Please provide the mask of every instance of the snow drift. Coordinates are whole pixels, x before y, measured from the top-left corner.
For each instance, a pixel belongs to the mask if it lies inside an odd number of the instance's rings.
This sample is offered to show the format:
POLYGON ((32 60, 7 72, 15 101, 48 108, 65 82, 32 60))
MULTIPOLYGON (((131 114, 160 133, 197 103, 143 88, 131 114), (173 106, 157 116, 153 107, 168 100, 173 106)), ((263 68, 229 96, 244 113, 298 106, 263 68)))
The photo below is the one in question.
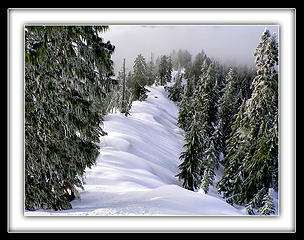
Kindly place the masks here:
POLYGON ((101 152, 95 166, 86 170, 84 190, 80 190, 80 199, 72 201, 73 209, 63 211, 41 210, 32 212, 26 211, 25 216, 50 215, 71 215, 75 216, 88 215, 97 215, 101 216, 110 215, 149 215, 214 215, 218 216, 225 215, 241 215, 245 213, 228 204, 211 189, 209 194, 205 194, 201 191, 197 192, 190 191, 183 188, 175 175, 179 173, 178 165, 180 164, 179 156, 183 148, 184 142, 183 132, 177 125, 178 107, 168 99, 164 87, 147 87, 149 90, 148 97, 144 102, 134 101, 130 112, 131 116, 126 117, 121 113, 107 115, 104 122, 104 130, 109 134, 101 139, 101 152))

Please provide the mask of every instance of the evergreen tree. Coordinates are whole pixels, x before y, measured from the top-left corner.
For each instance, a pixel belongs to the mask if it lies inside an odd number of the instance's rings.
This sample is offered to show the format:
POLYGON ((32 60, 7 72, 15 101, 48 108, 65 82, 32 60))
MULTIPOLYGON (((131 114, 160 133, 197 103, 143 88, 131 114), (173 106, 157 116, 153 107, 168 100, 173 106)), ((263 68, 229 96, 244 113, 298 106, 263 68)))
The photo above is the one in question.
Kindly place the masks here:
POLYGON ((132 94, 133 98, 132 101, 136 101, 137 100, 142 101, 146 99, 147 98, 147 94, 145 94, 149 91, 144 87, 142 86, 137 82, 135 82, 135 84, 132 94))
POLYGON ((239 170, 246 153, 247 149, 247 143, 245 140, 246 136, 248 133, 242 129, 242 119, 244 118, 245 106, 246 102, 244 100, 238 112, 235 120, 232 126, 231 131, 231 137, 227 139, 226 144, 226 154, 224 157, 225 169, 222 177, 218 183, 218 192, 222 193, 228 203, 232 204, 239 201, 235 198, 234 193, 243 191, 241 189, 242 185, 241 184, 242 174, 239 170))
MULTIPOLYGON (((216 103, 217 99, 216 88, 216 81, 213 63, 208 66, 208 67, 207 71, 206 71, 202 73, 200 83, 198 87, 198 92, 196 96, 200 105, 201 110, 202 114, 202 120, 203 124, 205 124, 207 128, 212 129, 208 132, 213 132, 214 127, 216 122, 217 114, 217 107, 216 103)), ((203 64, 203 71, 204 71, 205 67, 205 64, 203 64)))
POLYGON ((236 95, 238 95, 238 96, 236 100, 236 106, 234 107, 238 108, 241 104, 243 99, 247 99, 246 100, 250 98, 252 93, 251 84, 256 75, 256 71, 254 68, 250 68, 250 69, 243 67, 245 68, 241 68, 236 72, 234 73, 237 75, 236 78, 239 81, 236 81, 236 95))
POLYGON ((156 74, 156 69, 155 64, 153 60, 153 55, 151 52, 151 58, 147 65, 147 85, 151 85, 155 82, 156 74))
POLYGON ((160 81, 160 85, 164 86, 166 83, 171 81, 171 77, 172 67, 171 58, 165 55, 161 56, 159 65, 158 69, 158 73, 160 81))
MULTIPOLYGON (((200 117, 200 112, 194 112, 191 121, 189 129, 185 134, 185 140, 186 144, 183 146, 187 149, 181 153, 180 158, 183 162, 178 166, 181 171, 177 176, 183 181, 183 187, 193 191, 197 189, 200 185, 201 181, 200 168, 201 166, 202 150, 201 148, 203 141, 201 134, 200 123, 199 121, 200 117)), ((192 107, 195 109, 195 106, 192 107)))
MULTIPOLYGON (((204 141, 202 147, 201 145, 203 151, 201 165, 201 174, 205 176, 202 183, 204 188, 205 192, 208 192, 209 185, 213 183, 213 181, 215 174, 215 170, 218 165, 218 154, 217 150, 214 145, 215 137, 214 135, 215 131, 215 125, 217 112, 216 101, 217 97, 216 90, 216 82, 214 69, 214 65, 212 62, 209 66, 207 71, 202 73, 199 89, 196 95, 196 100, 198 103, 198 108, 201 113, 200 123, 201 125, 201 134, 204 141)), ((203 67, 204 70, 204 64, 203 67)))
POLYGON ((113 63, 110 57, 115 48, 109 42, 105 43, 99 35, 109 28, 105 26, 25 26, 25 142, 25 150, 24 173, 25 187, 24 191, 25 201, 25 209, 32 210, 43 208, 51 208, 58 210, 71 208, 71 204, 63 197, 67 188, 77 193, 75 187, 82 187, 83 175, 86 167, 90 167, 94 164, 99 153, 99 137, 106 134, 101 127, 103 118, 104 100, 110 89, 109 78, 113 73, 113 63))
POLYGON ((140 53, 136 58, 134 62, 133 71, 133 81, 134 85, 133 85, 135 88, 135 84, 136 82, 140 85, 144 87, 145 86, 148 84, 147 71, 147 66, 145 60, 145 59, 140 53))
POLYGON ((177 62, 178 68, 177 68, 179 72, 182 68, 185 68, 190 62, 191 64, 191 54, 186 50, 179 49, 177 53, 177 62))
POLYGON ((218 165, 218 157, 216 153, 216 150, 213 137, 209 138, 211 139, 204 139, 204 145, 206 145, 206 149, 204 153, 203 152, 203 157, 201 167, 201 171, 203 176, 201 188, 203 189, 205 193, 208 193, 210 184, 211 185, 213 185, 213 183, 215 175, 215 171, 218 165))
POLYGON ((216 114, 217 116, 216 101, 217 97, 216 90, 217 86, 215 77, 214 64, 209 65, 206 59, 202 66, 202 72, 200 82, 197 86, 196 92, 190 108, 186 111, 187 102, 193 93, 190 80, 187 84, 184 97, 181 103, 181 108, 179 114, 179 124, 185 129, 186 133, 185 142, 186 140, 187 151, 182 153, 180 158, 185 160, 180 166, 181 172, 178 176, 184 179, 184 185, 187 189, 194 190, 199 186, 203 188, 205 192, 208 192, 209 186, 213 184, 216 169, 218 166, 218 151, 215 146, 215 137, 217 133, 215 130, 216 114), (189 116, 193 116, 190 121, 185 112, 188 111, 189 116), (198 144, 194 149, 193 144, 198 144), (198 139, 195 142, 194 139, 198 139))
POLYGON ((169 99, 175 102, 180 103, 182 99, 183 95, 184 87, 182 85, 183 73, 179 74, 178 75, 175 82, 171 87, 165 86, 165 89, 168 91, 169 95, 168 94, 169 99))
POLYGON ((182 129, 186 131, 188 129, 190 121, 191 121, 193 112, 191 108, 191 107, 193 100, 194 91, 193 80, 192 78, 191 78, 187 80, 185 89, 181 102, 179 109, 178 120, 178 124, 182 129))
POLYGON ((224 93, 224 88, 226 84, 227 70, 229 71, 226 67, 218 62, 215 62, 215 67, 214 65, 215 73, 215 77, 217 80, 217 84, 218 98, 220 99, 224 93))
MULTIPOLYGON (((199 83, 200 77, 205 70, 203 68, 202 70, 202 65, 207 57, 203 50, 202 51, 196 55, 191 68, 191 77, 195 78, 194 79, 194 83, 195 87, 198 81, 199 83)), ((208 60, 206 60, 206 63, 208 63, 208 60)), ((210 62, 209 63, 210 65, 210 62)))
POLYGON ((227 162, 227 168, 219 185, 219 192, 224 191, 224 195, 229 197, 233 201, 239 204, 248 204, 250 209, 262 207, 263 203, 261 200, 265 193, 265 189, 273 188, 277 188, 278 146, 278 76, 277 72, 278 56, 278 52, 277 43, 275 37, 270 35, 269 31, 266 28, 254 54, 256 56, 257 74, 252 83, 252 95, 241 108, 242 114, 238 115, 242 117, 236 119, 238 128, 234 130, 228 142, 235 142, 238 144, 232 149, 228 149, 227 162), (234 164, 238 166, 236 171, 230 170, 234 164))
POLYGON ((166 78, 167 82, 171 82, 171 74, 173 69, 172 60, 170 56, 168 58, 166 73, 166 78))
POLYGON ((275 212, 275 210, 273 202, 272 194, 272 190, 273 189, 269 188, 267 193, 264 196, 262 200, 262 207, 259 208, 257 212, 261 214, 262 215, 267 215, 274 214, 275 212))
POLYGON ((132 78, 131 79, 131 83, 133 84, 128 84, 126 85, 131 87, 130 91, 132 95, 132 97, 131 102, 137 100, 142 101, 147 97, 146 92, 148 92, 148 90, 144 87, 149 83, 147 66, 145 60, 145 59, 140 53, 135 60, 134 62, 132 78))
POLYGON ((170 56, 172 60, 172 68, 177 71, 178 69, 178 65, 177 54, 176 50, 172 50, 170 54, 170 56))
POLYGON ((220 129, 221 133, 221 138, 219 139, 219 143, 221 147, 220 151, 222 152, 225 157, 226 154, 226 142, 231 133, 231 130, 232 124, 234 120, 234 114, 235 116, 237 110, 235 107, 235 103, 236 101, 235 96, 236 91, 235 87, 236 83, 235 84, 236 80, 235 74, 232 68, 231 67, 226 77, 226 85, 223 91, 223 95, 221 99, 220 98, 219 109, 219 114, 220 124, 222 124, 217 127, 220 129))

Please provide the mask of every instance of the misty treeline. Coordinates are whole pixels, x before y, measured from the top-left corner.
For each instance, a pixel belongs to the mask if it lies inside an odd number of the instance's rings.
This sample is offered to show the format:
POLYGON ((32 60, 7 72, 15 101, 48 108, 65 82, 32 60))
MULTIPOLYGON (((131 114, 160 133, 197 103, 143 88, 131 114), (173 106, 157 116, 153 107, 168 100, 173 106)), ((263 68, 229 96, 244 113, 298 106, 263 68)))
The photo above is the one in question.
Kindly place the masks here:
MULTIPOLYGON (((133 101, 136 100, 144 100, 147 96, 146 94, 148 90, 144 87, 154 85, 159 86, 165 86, 171 79, 172 70, 180 72, 185 69, 188 75, 191 67, 192 74, 198 77, 201 71, 200 69, 202 62, 201 63, 202 56, 205 56, 204 52, 198 54, 193 62, 191 54, 186 49, 180 49, 178 50, 172 50, 169 55, 162 55, 155 57, 152 51, 149 59, 145 59, 142 54, 138 54, 134 61, 132 69, 126 70, 124 63, 121 70, 118 71, 116 85, 112 95, 111 101, 108 105, 108 110, 114 112, 118 110, 128 115, 133 101)), ((170 93, 169 96, 171 100, 176 101, 175 97, 170 95, 173 94, 177 97, 181 97, 181 95, 177 95, 175 87, 174 92, 170 93)), ((169 91, 172 88, 165 88, 169 91)), ((176 83, 177 88, 179 84, 176 83)))
POLYGON ((228 67, 211 60, 202 52, 197 54, 193 62, 189 61, 185 67, 184 76, 180 75, 174 85, 168 89, 170 98, 178 103, 179 107, 178 125, 185 130, 185 141, 184 150, 179 157, 182 162, 179 166, 180 172, 178 176, 182 183, 184 188, 194 191, 202 188, 206 194, 209 190, 209 186, 214 185, 229 204, 246 206, 249 214, 258 214, 267 215, 275 213, 273 198, 273 191, 278 191, 278 62, 278 43, 275 35, 271 35, 266 28, 254 53, 256 66, 254 70, 241 67, 228 67), (224 169, 221 179, 215 184, 215 174, 221 165, 224 169))
POLYGON ((154 85, 164 86, 171 81, 171 74, 173 70, 173 63, 171 57, 166 55, 160 55, 154 62, 153 53, 151 53, 151 58, 146 60, 141 53, 135 58, 132 70, 126 71, 124 63, 122 69, 118 72, 116 80, 117 80, 117 84, 112 94, 113 96, 108 106, 110 111, 114 111, 118 110, 128 116, 133 101, 139 100, 140 101, 144 100, 147 96, 148 90, 144 87, 154 85))

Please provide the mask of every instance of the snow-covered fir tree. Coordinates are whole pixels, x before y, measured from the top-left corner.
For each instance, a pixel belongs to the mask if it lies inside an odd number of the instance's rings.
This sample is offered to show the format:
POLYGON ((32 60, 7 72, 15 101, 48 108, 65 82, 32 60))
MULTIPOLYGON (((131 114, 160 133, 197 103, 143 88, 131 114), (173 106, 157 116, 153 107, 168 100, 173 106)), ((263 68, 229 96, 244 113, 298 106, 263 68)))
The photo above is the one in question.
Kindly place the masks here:
POLYGON ((160 84, 160 85, 164 86, 167 82, 171 81, 172 63, 171 58, 166 55, 162 55, 164 56, 161 56, 160 61, 158 67, 158 73, 160 84))
POLYGON ((189 78, 186 83, 185 90, 182 99, 179 109, 178 120, 178 124, 182 129, 186 131, 188 129, 191 118, 192 120, 192 115, 193 111, 192 111, 191 107, 193 100, 194 92, 195 90, 193 84, 193 78, 189 78))
POLYGON ((168 95, 169 99, 177 103, 178 105, 181 101, 183 96, 184 88, 182 84, 183 74, 181 73, 176 76, 176 80, 174 84, 171 87, 165 86, 166 91, 168 91, 168 95))
POLYGON ((150 61, 147 64, 147 85, 153 85, 151 84, 155 83, 156 79, 157 71, 156 73, 156 68, 153 58, 153 53, 151 53, 150 61))
POLYGON ((257 74, 251 83, 252 95, 241 108, 242 114, 239 114, 240 118, 237 118, 234 125, 238 127, 233 132, 228 142, 230 142, 230 146, 227 151, 229 152, 226 159, 227 163, 226 169, 222 179, 219 185, 219 190, 233 202, 250 205, 249 208, 261 208, 264 204, 262 200, 266 189, 272 188, 277 189, 278 184, 277 180, 278 156, 278 75, 277 71, 278 61, 278 47, 275 35, 270 35, 269 31, 265 29, 255 52, 257 69, 257 74), (236 170, 232 172, 232 166, 237 166, 236 170), (232 148, 231 143, 237 144, 232 148))
POLYGON ((224 172, 222 177, 218 183, 218 191, 223 194, 223 197, 225 197, 227 202, 231 204, 237 202, 234 197, 234 193, 241 191, 241 181, 242 177, 240 171, 239 173, 239 168, 242 163, 244 157, 247 150, 245 142, 245 138, 247 133, 241 128, 242 124, 242 119, 244 118, 245 106, 245 102, 244 100, 238 112, 235 120, 232 126, 231 131, 232 131, 231 136, 227 139, 226 144, 226 154, 224 158, 225 166, 224 172))
POLYGON ((113 64, 111 57, 115 47, 108 42, 105 43, 100 36, 109 27, 103 26, 25 26, 25 33, 25 151, 24 174, 25 183, 24 187, 25 209, 32 210, 43 208, 52 208, 56 210, 71 208, 71 204, 63 197, 67 189, 73 190, 77 196, 76 187, 82 187, 82 178, 86 167, 90 167, 94 164, 99 153, 99 137, 106 134, 101 127, 105 110, 104 101, 111 88, 110 78, 113 74, 113 64))
POLYGON ((232 124, 234 120, 234 114, 235 116, 237 110, 235 106, 236 98, 236 77, 233 69, 231 67, 226 77, 226 84, 223 90, 223 94, 219 102, 218 117, 220 120, 217 129, 219 129, 221 136, 218 137, 218 146, 220 146, 220 150, 223 154, 225 157, 226 153, 226 141, 230 135, 231 134, 231 130, 232 124))
POLYGON ((144 57, 140 54, 139 54, 134 61, 133 72, 133 85, 134 87, 136 82, 141 86, 143 87, 147 85, 148 81, 147 72, 147 65, 144 57))
MULTIPOLYGON (((204 63, 202 69, 203 70, 200 81, 197 93, 196 94, 196 100, 198 103, 198 110, 201 114, 200 125, 201 123, 201 130, 202 138, 204 139, 202 147, 203 150, 201 166, 201 174, 205 176, 203 184, 205 192, 207 192, 210 184, 212 184, 215 174, 215 170, 218 165, 218 153, 215 147, 214 143, 215 139, 214 138, 216 118, 217 116, 217 107, 216 103, 217 99, 217 93, 216 89, 217 87, 214 69, 214 64, 212 63, 209 65, 207 71, 205 71, 206 63, 204 63), (205 174, 206 171, 209 174, 205 174)), ((207 62, 207 60, 204 61, 207 62)))
POLYGON ((197 184, 204 188, 205 192, 208 192, 209 186, 213 181, 215 174, 215 170, 218 165, 218 152, 215 146, 215 140, 213 135, 215 132, 215 126, 217 110, 216 100, 217 96, 215 87, 217 87, 216 82, 213 62, 209 66, 207 60, 205 60, 202 66, 202 74, 190 107, 186 110, 187 103, 185 102, 191 98, 187 96, 191 90, 192 86, 192 82, 187 83, 184 97, 181 104, 181 108, 179 114, 179 121, 181 126, 185 128, 186 134, 185 138, 187 149, 191 149, 191 154, 187 151, 181 154, 180 158, 185 160, 179 167, 182 171, 178 176, 187 182, 186 178, 192 181, 195 177, 195 187, 189 187, 189 183, 185 184, 188 189, 195 190, 198 186, 197 184), (193 137, 189 137, 188 133, 191 136, 196 136, 197 139, 201 139, 195 149, 193 146, 193 137), (196 115, 189 120, 185 112, 188 111, 188 115, 196 115), (189 167, 195 168, 195 172, 190 168, 189 167), (186 159, 187 154, 191 155, 186 159), (195 150, 195 154, 192 152, 195 150), (200 181, 203 180, 202 184, 200 181), (187 160, 189 158, 192 160, 187 160))
POLYGON ((206 149, 204 153, 203 152, 203 157, 201 167, 201 172, 203 176, 201 187, 204 191, 206 193, 208 193, 210 184, 211 185, 213 185, 213 183, 215 175, 215 171, 218 165, 218 157, 216 153, 216 150, 213 137, 209 138, 211 139, 204 139, 204 145, 206 145, 206 149))
POLYGON ((259 208, 257 212, 261 214, 262 215, 267 215, 274 214, 275 212, 275 208, 274 206, 272 194, 273 194, 273 189, 271 188, 269 188, 267 194, 266 192, 262 200, 262 207, 259 208))
MULTIPOLYGON (((185 140, 186 144, 183 146, 187 149, 181 153, 180 158, 183 162, 179 165, 180 173, 176 174, 183 183, 182 186, 187 189, 194 191, 194 190, 198 189, 201 183, 201 173, 202 149, 201 147, 203 143, 201 132, 201 128, 199 118, 200 120, 200 112, 195 111, 191 119, 191 123, 190 124, 189 129, 185 134, 185 140)), ((195 109, 195 106, 191 108, 195 109)), ((195 101, 193 104, 195 105, 195 101)))

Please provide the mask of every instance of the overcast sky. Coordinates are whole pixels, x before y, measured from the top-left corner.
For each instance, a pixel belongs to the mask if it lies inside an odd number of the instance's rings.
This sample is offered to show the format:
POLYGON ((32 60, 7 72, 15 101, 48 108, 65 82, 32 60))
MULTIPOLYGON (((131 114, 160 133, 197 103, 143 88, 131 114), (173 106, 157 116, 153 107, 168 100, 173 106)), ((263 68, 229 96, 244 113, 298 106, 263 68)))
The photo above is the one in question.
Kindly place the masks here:
POLYGON ((156 57, 164 54, 169 55, 172 50, 187 49, 192 56, 192 60, 202 49, 206 53, 208 57, 213 58, 222 62, 228 62, 240 65, 254 65, 254 58, 253 53, 257 46, 261 35, 266 27, 270 30, 271 34, 276 33, 278 34, 279 26, 255 25, 193 25, 148 25, 144 26, 140 25, 110 25, 109 30, 102 35, 105 41, 109 41, 115 45, 115 52, 112 57, 115 65, 115 71, 120 70, 122 66, 123 58, 126 58, 126 64, 127 70, 132 70, 133 64, 135 59, 138 54, 142 54, 146 59, 146 63, 150 58, 152 51, 154 55, 154 62, 156 57))

